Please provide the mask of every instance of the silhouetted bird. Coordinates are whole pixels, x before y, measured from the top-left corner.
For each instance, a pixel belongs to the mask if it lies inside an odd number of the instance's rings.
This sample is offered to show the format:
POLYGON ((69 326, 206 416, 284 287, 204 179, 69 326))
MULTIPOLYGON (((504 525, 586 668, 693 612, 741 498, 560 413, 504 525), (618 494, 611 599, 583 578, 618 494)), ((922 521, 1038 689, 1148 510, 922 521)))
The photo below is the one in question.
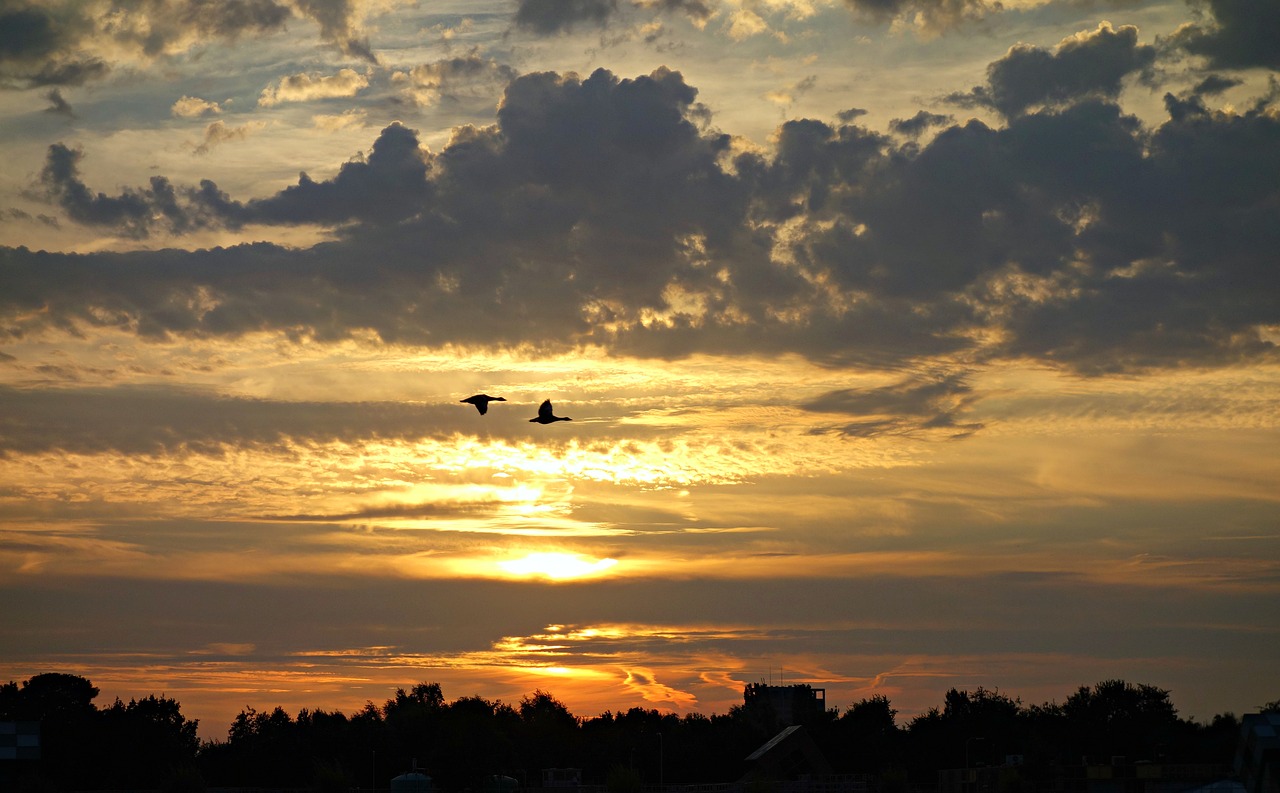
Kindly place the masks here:
POLYGON ((550 400, 545 400, 540 406, 538 412, 538 416, 529 420, 530 422, 534 422, 542 424, 549 424, 558 421, 570 421, 573 419, 566 417, 558 417, 553 415, 553 409, 550 400))
POLYGON ((492 401, 507 401, 502 397, 495 397, 484 394, 477 394, 459 401, 461 402, 473 404, 477 409, 481 415, 486 414, 488 409, 488 403, 492 401))

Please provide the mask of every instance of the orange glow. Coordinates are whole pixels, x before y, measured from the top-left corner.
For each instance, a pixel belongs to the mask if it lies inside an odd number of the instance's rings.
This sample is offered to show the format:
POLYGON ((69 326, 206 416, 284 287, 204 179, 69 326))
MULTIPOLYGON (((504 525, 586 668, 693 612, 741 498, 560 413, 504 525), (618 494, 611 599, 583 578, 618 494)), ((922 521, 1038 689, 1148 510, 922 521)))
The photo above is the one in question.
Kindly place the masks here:
POLYGON ((499 567, 510 574, 529 577, 540 577, 556 580, 578 579, 597 576, 617 565, 617 559, 605 558, 592 561, 577 554, 553 552, 531 553, 522 558, 497 563, 499 567))

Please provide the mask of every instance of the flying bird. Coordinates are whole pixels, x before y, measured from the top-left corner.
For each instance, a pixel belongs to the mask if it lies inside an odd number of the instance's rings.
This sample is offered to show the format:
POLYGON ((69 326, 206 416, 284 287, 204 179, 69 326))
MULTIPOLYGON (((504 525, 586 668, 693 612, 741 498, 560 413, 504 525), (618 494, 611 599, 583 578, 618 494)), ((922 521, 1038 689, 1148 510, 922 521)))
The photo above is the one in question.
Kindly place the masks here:
POLYGON ((504 397, 496 397, 485 394, 477 394, 461 400, 459 402, 473 404, 481 415, 487 414, 489 401, 506 401, 504 397))
POLYGON ((549 424, 558 421, 571 421, 572 419, 568 417, 558 417, 553 415, 553 408, 550 400, 545 400, 540 406, 538 412, 538 416, 529 420, 530 422, 534 422, 542 424, 549 424))

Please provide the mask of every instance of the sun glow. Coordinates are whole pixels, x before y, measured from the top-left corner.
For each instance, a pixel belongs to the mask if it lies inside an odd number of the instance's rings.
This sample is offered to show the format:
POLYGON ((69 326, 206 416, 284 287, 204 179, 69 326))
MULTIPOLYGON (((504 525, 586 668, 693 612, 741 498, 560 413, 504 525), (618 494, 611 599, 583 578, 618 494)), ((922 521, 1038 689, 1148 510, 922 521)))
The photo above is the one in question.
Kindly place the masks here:
POLYGON ((557 552, 530 553, 523 558, 499 562, 498 566, 508 573, 519 576, 542 577, 554 580, 568 580, 596 576, 616 566, 618 561, 609 557, 593 561, 576 554, 557 552))

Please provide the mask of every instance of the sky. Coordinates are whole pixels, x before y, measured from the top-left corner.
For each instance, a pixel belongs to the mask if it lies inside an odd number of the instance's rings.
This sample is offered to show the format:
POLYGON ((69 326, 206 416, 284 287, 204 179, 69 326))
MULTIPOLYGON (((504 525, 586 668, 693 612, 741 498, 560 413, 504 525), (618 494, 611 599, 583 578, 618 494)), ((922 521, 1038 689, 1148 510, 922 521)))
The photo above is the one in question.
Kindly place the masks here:
POLYGON ((0 4, 0 646, 0 679, 57 671, 85 675, 111 699, 169 695, 216 740, 243 707, 353 711, 421 681, 507 703, 547 690, 579 717, 643 706, 676 713, 727 713, 751 682, 813 684, 834 709, 886 695, 904 723, 956 689, 992 688, 1030 705, 1063 700, 1079 687, 1113 679, 1162 687, 1186 719, 1251 712, 1280 693, 1280 41, 1280 4, 1272 0, 130 0, 6 0, 0 4), (460 399, 479 392, 504 397, 483 414, 460 399), (571 422, 530 423, 544 399, 571 422))

